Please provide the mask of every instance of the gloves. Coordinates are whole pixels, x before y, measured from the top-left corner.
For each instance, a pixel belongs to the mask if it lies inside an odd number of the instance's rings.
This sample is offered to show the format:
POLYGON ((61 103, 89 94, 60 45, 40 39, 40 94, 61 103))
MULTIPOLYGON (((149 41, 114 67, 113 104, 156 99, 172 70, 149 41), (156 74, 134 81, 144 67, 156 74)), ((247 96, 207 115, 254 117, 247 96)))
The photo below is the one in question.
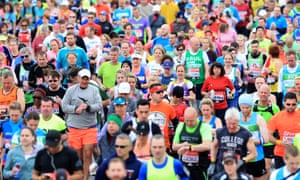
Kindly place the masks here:
POLYGON ((207 170, 207 174, 208 176, 212 176, 213 175, 215 171, 216 165, 215 163, 210 163, 210 164, 207 170))
POLYGON ((90 176, 91 175, 93 175, 91 176, 96 175, 96 173, 98 166, 96 162, 93 162, 89 167, 90 176))

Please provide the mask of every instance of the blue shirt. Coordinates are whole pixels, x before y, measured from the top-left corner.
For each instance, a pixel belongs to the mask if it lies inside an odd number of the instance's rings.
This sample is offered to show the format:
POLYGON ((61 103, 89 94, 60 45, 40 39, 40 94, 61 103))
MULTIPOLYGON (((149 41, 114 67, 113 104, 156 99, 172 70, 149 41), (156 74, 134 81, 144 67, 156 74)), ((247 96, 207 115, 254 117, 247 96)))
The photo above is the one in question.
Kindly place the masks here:
POLYGON ((169 38, 170 37, 165 37, 167 38, 163 37, 159 36, 159 37, 154 38, 152 43, 152 47, 151 49, 153 54, 153 51, 156 45, 160 45, 165 48, 166 47, 170 45, 169 38))
MULTIPOLYGON (((287 28, 287 22, 284 16, 282 15, 281 15, 278 17, 273 16, 268 18, 267 17, 266 24, 266 28, 269 29, 271 28, 271 24, 274 23, 275 23, 276 27, 280 29, 284 29, 287 28)), ((279 31, 276 35, 278 40, 279 38, 280 40, 280 37, 284 34, 280 34, 279 31)))
POLYGON ((117 8, 113 13, 113 19, 122 19, 122 17, 124 17, 131 18, 132 16, 131 10, 128 8, 123 8, 125 9, 119 8, 117 8))
POLYGON ((77 59, 76 64, 77 66, 82 68, 89 69, 89 66, 88 57, 84 50, 81 48, 77 46, 73 49, 68 49, 68 47, 65 47, 59 50, 57 57, 57 61, 56 67, 57 69, 61 69, 65 68, 69 66, 67 59, 67 54, 71 52, 73 52, 77 55, 77 59))

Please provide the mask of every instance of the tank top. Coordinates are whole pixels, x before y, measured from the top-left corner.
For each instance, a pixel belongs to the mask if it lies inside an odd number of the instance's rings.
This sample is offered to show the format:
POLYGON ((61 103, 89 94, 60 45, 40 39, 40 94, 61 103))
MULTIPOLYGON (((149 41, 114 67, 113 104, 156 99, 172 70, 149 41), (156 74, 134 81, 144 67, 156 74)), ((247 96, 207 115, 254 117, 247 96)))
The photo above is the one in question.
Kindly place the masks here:
POLYGON ((186 51, 185 58, 185 65, 188 79, 192 81, 193 84, 201 84, 204 82, 205 78, 205 66, 203 56, 203 51, 201 50, 197 50, 199 51, 195 54, 192 54, 190 51, 186 51))
POLYGON ((17 95, 18 87, 16 86, 14 86, 10 93, 6 95, 3 94, 3 88, 0 88, 0 105, 3 105, 8 107, 11 103, 12 102, 17 100, 17 95))
POLYGON ((165 166, 161 168, 158 168, 154 167, 153 162, 153 160, 149 160, 147 163, 147 180, 156 180, 160 179, 169 180, 176 180, 178 179, 175 173, 174 166, 174 160, 171 156, 167 156, 167 161, 165 166))

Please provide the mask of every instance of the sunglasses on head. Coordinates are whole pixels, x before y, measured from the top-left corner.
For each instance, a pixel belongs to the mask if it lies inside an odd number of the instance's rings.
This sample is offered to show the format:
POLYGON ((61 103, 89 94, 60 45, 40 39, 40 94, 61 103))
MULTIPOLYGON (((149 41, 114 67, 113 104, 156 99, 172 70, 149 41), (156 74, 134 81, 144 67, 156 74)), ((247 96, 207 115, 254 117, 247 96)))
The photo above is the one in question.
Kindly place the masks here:
POLYGON ((25 55, 20 57, 23 59, 24 58, 28 58, 29 56, 30 55, 25 55))
POLYGON ((119 148, 123 149, 127 147, 126 145, 115 145, 115 148, 119 148))

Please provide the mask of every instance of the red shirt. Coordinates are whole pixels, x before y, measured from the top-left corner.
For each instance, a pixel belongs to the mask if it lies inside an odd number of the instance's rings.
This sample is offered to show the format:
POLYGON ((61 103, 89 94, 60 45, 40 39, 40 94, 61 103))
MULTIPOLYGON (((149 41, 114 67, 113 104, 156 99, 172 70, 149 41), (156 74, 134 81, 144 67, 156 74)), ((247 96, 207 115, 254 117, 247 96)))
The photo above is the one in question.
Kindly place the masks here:
POLYGON ((234 86, 230 79, 225 76, 218 77, 216 78, 212 76, 209 76, 204 82, 201 91, 204 92, 209 92, 212 90, 214 90, 214 108, 215 110, 226 109, 227 107, 226 94, 226 90, 227 86, 231 91, 234 89, 234 86))
POLYGON ((247 3, 237 4, 239 3, 234 3, 234 5, 237 9, 239 14, 240 20, 240 22, 235 26, 240 27, 246 27, 246 25, 247 25, 249 21, 249 17, 251 14, 251 9, 250 9, 248 4, 247 3))
POLYGON ((98 25, 94 23, 88 23, 82 26, 81 27, 79 31, 79 34, 78 35, 83 38, 84 37, 86 36, 85 32, 85 28, 92 26, 95 30, 96 31, 96 35, 100 37, 102 35, 102 31, 101 26, 98 25))

